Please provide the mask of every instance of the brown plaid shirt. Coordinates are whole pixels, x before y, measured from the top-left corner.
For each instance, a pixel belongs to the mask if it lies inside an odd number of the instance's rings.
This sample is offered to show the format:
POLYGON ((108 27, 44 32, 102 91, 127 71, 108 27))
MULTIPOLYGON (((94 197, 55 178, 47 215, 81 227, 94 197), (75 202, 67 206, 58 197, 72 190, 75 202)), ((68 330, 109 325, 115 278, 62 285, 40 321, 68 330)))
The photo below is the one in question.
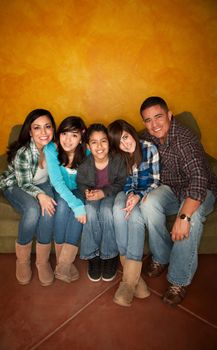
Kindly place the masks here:
POLYGON ((153 136, 152 136, 146 131, 143 135, 144 138, 156 144, 160 155, 161 167, 160 175, 161 183, 170 186, 172 190, 179 199, 188 197, 203 202, 205 198, 207 189, 211 190, 217 198, 217 177, 212 173, 207 161, 204 150, 199 140, 196 135, 192 133, 189 129, 180 123, 173 117, 171 123, 167 138, 165 144, 160 144, 160 140, 153 136))

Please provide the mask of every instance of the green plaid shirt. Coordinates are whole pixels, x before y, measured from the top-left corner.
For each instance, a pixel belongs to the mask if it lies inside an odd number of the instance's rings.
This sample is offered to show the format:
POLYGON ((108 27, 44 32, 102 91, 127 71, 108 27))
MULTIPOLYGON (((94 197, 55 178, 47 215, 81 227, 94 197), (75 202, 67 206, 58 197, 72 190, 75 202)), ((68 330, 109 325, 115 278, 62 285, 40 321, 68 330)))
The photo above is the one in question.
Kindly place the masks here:
POLYGON ((33 179, 35 175, 38 166, 39 156, 39 152, 34 142, 31 140, 29 147, 21 147, 17 152, 15 157, 12 162, 8 165, 8 169, 0 175, 0 189, 4 191, 5 190, 10 187, 17 186, 27 193, 34 197, 36 197, 40 193, 44 193, 40 188, 33 184, 33 179))

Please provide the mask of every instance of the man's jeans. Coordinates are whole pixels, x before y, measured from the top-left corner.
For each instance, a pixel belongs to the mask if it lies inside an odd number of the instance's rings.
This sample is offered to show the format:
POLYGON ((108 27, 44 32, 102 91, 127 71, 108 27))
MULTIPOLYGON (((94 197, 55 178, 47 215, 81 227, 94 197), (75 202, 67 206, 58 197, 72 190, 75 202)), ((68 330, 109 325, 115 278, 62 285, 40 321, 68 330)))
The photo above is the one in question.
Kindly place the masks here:
MULTIPOLYGON (((67 243, 70 244, 78 246, 81 236, 83 224, 80 223, 76 218, 72 209, 68 206, 67 202, 63 199, 62 199, 58 193, 55 193, 55 199, 57 203, 55 216, 54 233, 54 239, 57 244, 67 243)), ((74 195, 82 200, 81 196, 78 190, 71 191, 74 195)))
MULTIPOLYGON (((9 202, 18 212, 22 216, 19 224, 18 237, 17 242, 22 245, 28 244, 35 236, 39 243, 46 244, 50 243, 52 239, 54 219, 54 216, 49 216, 46 211, 43 217, 41 211, 41 207, 37 199, 27 193, 17 186, 15 186, 4 190, 4 196, 9 202)), ((49 182, 38 185, 46 194, 53 198, 54 198, 53 190, 49 182)))
POLYGON ((113 217, 112 210, 114 202, 114 196, 109 196, 100 200, 94 201, 86 201, 87 223, 83 227, 81 242, 80 257, 83 259, 91 259, 99 255, 101 259, 109 259, 114 257, 118 255, 118 248, 116 242, 114 228, 113 217))
POLYGON ((126 212, 122 209, 126 207, 127 195, 123 192, 119 192, 115 200, 113 211, 115 230, 116 239, 120 255, 132 260, 141 261, 143 256, 144 250, 145 228, 144 221, 138 204, 135 206, 128 219, 125 219, 126 212))
POLYGON ((191 220, 189 238, 173 242, 166 227, 166 216, 178 213, 178 212, 183 204, 179 202, 169 186, 161 185, 159 188, 149 193, 144 203, 142 201, 140 206, 145 222, 149 232, 149 243, 150 249, 153 255, 153 260, 162 264, 169 264, 168 273, 167 277, 169 282, 177 285, 186 286, 190 284, 197 268, 198 262, 198 249, 203 229, 203 224, 205 221, 207 215, 212 212, 215 201, 215 197, 211 191, 207 190, 207 195, 205 200, 195 212, 192 216, 191 220))

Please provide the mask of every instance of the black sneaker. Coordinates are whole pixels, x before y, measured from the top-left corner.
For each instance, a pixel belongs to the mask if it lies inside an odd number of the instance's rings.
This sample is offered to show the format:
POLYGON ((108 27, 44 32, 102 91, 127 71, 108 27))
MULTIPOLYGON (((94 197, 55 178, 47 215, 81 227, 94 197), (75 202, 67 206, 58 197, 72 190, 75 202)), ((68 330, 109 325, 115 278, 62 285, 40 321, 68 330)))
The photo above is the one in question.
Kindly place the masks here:
POLYGON ((107 281, 108 282, 113 280, 116 276, 118 263, 119 261, 119 256, 116 256, 116 257, 109 259, 103 260, 102 275, 102 277, 103 281, 107 281))
POLYGON ((89 264, 88 266, 88 270, 87 274, 89 279, 94 282, 97 282, 101 280, 102 272, 102 262, 99 256, 96 256, 96 257, 89 260, 88 259, 89 264))

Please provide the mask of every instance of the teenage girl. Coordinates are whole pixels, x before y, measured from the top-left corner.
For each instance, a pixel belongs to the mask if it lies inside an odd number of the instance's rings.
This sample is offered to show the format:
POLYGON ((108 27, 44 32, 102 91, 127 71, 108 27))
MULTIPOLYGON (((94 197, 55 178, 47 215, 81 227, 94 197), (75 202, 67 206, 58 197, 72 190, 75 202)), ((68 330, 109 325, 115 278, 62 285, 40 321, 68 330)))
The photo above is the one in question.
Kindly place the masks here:
POLYGON ((114 152, 122 154, 126 162, 128 174, 123 191, 118 194, 116 198, 113 210, 116 238, 120 254, 120 258, 123 269, 123 277, 118 289, 115 294, 114 301, 118 304, 124 306, 130 306, 134 296, 138 298, 145 298, 150 294, 144 281, 141 276, 142 262, 144 249, 145 231, 144 220, 140 208, 141 203, 144 201, 149 192, 158 187, 159 183, 159 155, 156 146, 149 142, 140 140, 136 131, 132 125, 123 120, 116 120, 108 126, 109 135, 111 146, 114 152))
POLYGON ((74 116, 69 116, 62 121, 57 131, 56 144, 52 142, 47 145, 44 150, 46 158, 50 180, 56 191, 55 197, 57 204, 55 217, 54 234, 55 247, 57 264, 55 271, 56 278, 68 283, 79 278, 79 272, 73 263, 77 255, 82 228, 86 221, 86 212, 82 197, 77 188, 76 178, 77 174, 77 168, 85 158, 88 152, 86 149, 86 144, 84 139, 86 128, 84 121, 80 117, 74 116))

